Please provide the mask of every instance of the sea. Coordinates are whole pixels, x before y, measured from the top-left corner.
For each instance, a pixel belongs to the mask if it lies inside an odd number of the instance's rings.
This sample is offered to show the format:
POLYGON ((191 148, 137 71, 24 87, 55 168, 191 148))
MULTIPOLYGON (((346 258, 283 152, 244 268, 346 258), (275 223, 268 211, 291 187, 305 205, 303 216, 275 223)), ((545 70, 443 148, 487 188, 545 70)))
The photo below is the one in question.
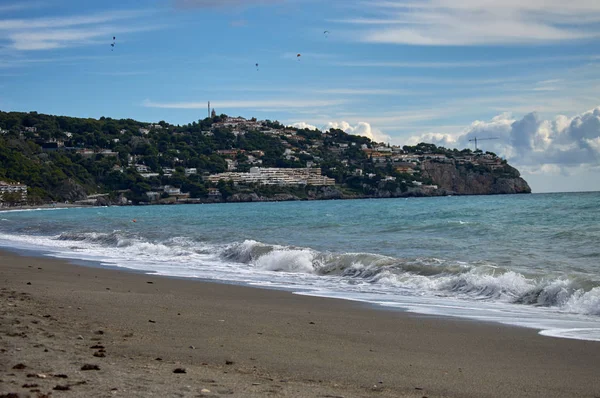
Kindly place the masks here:
POLYGON ((537 329, 544 336, 600 341, 600 192, 516 195, 280 202, 155 206, 99 207, 5 211, 0 213, 0 248, 66 259, 84 264, 123 269, 171 277, 188 278, 290 291, 297 294, 351 300, 390 309, 439 316, 457 317, 537 329))

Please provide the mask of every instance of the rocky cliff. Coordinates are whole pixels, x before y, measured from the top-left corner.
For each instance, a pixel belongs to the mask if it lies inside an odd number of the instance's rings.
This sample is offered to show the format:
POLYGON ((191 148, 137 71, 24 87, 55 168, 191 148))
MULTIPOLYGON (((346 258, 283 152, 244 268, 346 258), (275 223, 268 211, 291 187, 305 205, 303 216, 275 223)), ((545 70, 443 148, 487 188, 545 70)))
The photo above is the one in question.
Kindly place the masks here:
POLYGON ((501 167, 493 169, 486 166, 463 165, 451 163, 446 163, 431 161, 422 162, 421 168, 422 176, 430 179, 437 185, 440 190, 444 190, 447 194, 470 195, 507 194, 527 193, 531 193, 531 189, 525 180, 521 178, 518 170, 506 164, 501 167))

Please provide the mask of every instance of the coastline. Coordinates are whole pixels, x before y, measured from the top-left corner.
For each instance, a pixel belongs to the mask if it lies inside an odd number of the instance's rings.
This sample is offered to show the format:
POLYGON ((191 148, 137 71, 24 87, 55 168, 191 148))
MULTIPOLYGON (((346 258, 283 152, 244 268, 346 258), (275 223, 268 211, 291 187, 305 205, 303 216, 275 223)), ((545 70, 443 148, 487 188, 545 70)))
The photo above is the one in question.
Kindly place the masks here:
POLYGON ((433 198, 451 196, 472 196, 529 195, 536 194, 532 192, 522 193, 509 193, 469 194, 459 194, 444 191, 435 194, 419 192, 412 192, 403 195, 389 196, 371 196, 363 195, 320 198, 306 198, 282 196, 278 197, 264 197, 257 200, 250 198, 246 199, 226 200, 203 199, 195 200, 180 200, 172 202, 154 202, 131 204, 108 203, 100 202, 95 204, 85 203, 71 203, 67 204, 61 203, 54 204, 48 203, 37 205, 26 205, 6 207, 0 207, 0 212, 12 211, 55 209, 80 208, 107 207, 128 207, 165 206, 197 204, 201 205, 214 204, 243 203, 261 203, 284 202, 299 202, 351 200, 398 199, 421 198, 433 198))
POLYGON ((93 206, 89 206, 78 204, 54 203, 56 204, 46 203, 47 204, 35 205, 26 205, 6 207, 0 207, 0 212, 20 211, 27 210, 34 210, 55 209, 80 208, 83 207, 95 207, 93 206))
POLYGON ((296 295, 288 292, 155 276, 75 265, 62 260, 22 256, 0 250, 1 301, 0 351, 1 393, 17 392, 26 396, 36 389, 48 394, 56 384, 70 384, 71 394, 106 396, 145 396, 154 395, 259 397, 266 396, 422 397, 595 396, 600 394, 600 382, 597 377, 600 347, 598 343, 539 336, 535 330, 451 318, 433 317, 375 308, 348 301, 296 295), (26 374, 68 374, 68 379, 30 379, 26 374), (94 357, 90 347, 97 344, 105 346, 105 357, 94 357), (84 363, 100 365, 100 371, 87 372, 79 370, 84 363), (176 367, 186 368, 186 374, 172 374, 176 367), (26 365, 24 370, 11 369, 19 363, 26 365), (34 388, 20 387, 32 383, 39 385, 34 388))

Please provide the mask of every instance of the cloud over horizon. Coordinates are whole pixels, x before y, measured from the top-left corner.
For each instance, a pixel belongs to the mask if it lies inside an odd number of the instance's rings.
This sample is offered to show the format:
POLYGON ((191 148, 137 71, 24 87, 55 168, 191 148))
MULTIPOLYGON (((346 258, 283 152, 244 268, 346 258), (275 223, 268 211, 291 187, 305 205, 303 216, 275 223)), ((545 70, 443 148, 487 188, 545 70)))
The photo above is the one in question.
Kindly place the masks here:
POLYGON ((452 148, 472 147, 472 139, 479 138, 479 149, 495 152, 514 164, 527 167, 532 170, 553 171, 585 165, 597 168, 600 163, 600 106, 572 117, 559 115, 551 119, 542 119, 534 111, 517 120, 509 113, 503 113, 487 121, 475 121, 460 134, 448 134, 431 132, 411 137, 408 143, 429 142, 441 146, 452 148), (483 138, 497 138, 484 142, 483 138))
POLYGON ((335 129, 339 129, 349 134, 364 136, 374 141, 379 142, 388 142, 392 138, 380 130, 371 126, 371 124, 364 122, 358 122, 353 125, 345 121, 341 121, 339 122, 329 122, 324 126, 323 130, 335 129))

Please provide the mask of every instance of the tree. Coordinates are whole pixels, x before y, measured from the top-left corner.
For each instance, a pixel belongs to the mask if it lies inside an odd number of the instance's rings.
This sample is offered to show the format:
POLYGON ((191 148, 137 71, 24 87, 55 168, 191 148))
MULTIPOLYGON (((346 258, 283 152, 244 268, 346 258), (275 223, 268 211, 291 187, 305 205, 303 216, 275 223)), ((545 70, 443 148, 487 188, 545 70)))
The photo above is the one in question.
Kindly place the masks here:
POLYGON ((2 195, 2 201, 12 206, 13 206, 22 202, 22 196, 20 192, 4 192, 2 195))

